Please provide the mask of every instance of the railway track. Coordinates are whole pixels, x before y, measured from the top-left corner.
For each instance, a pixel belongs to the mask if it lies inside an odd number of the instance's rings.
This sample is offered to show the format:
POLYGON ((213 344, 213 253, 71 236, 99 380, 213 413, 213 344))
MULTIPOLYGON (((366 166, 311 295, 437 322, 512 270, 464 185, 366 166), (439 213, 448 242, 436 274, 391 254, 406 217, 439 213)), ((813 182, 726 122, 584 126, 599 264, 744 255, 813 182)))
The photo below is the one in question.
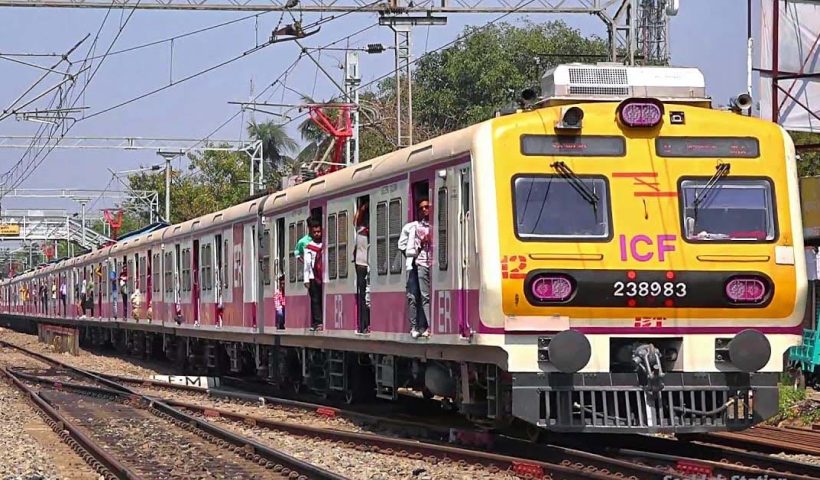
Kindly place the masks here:
POLYGON ((126 377, 122 380, 148 386, 156 393, 184 390, 219 399, 231 399, 235 401, 259 403, 276 408, 314 412, 316 416, 345 418, 367 426, 368 429, 381 428, 414 438, 424 437, 433 440, 445 440, 457 437, 480 448, 491 448, 495 451, 535 459, 568 457, 582 452, 650 465, 684 474, 697 474, 753 477, 778 472, 785 478, 806 479, 820 478, 820 466, 812 465, 772 456, 753 448, 739 449, 719 445, 669 439, 640 435, 622 436, 588 434, 580 435, 549 435, 549 445, 536 446, 531 443, 504 436, 494 436, 492 440, 480 432, 432 426, 428 423, 390 418, 337 407, 269 396, 216 389, 205 390, 200 388, 171 385, 164 382, 146 381, 126 377))
MULTIPOLYGON (((497 454, 439 444, 420 442, 379 435, 355 433, 312 427, 293 422, 277 422, 176 401, 165 401, 140 394, 111 380, 61 364, 33 352, 26 351, 40 360, 53 362, 56 366, 47 370, 22 371, 18 369, 3 369, 3 373, 30 395, 37 397, 60 417, 56 421, 80 430, 74 424, 81 423, 83 429, 99 428, 103 433, 96 438, 86 439, 85 446, 91 456, 101 457, 112 478, 146 478, 139 475, 150 470, 145 455, 137 455, 137 445, 120 437, 122 432, 152 432, 163 429, 159 424, 134 421, 147 419, 130 410, 138 409, 197 433, 216 445, 241 454, 253 462, 261 460, 264 446, 251 435, 253 431, 263 429, 343 443, 348 448, 425 460, 431 463, 452 464, 454 468, 481 466, 487 474, 506 474, 526 478, 590 478, 599 479, 622 478, 656 478, 669 472, 665 470, 590 454, 565 455, 553 462, 497 454), (126 457, 127 463, 114 458, 105 449, 117 443, 125 445, 116 451, 126 457), (229 429, 219 420, 226 420, 242 427, 229 429), (95 386, 77 376, 99 381, 105 386, 95 386), (25 383, 47 386, 38 392, 25 383), (227 444, 230 439, 234 440, 234 448, 227 444)), ((328 472, 327 476, 304 474, 298 478, 345 478, 328 472)), ((181 441, 166 438, 159 439, 174 444, 181 441)), ((241 467, 230 463, 229 467, 241 472, 241 467)), ((300 470, 288 469, 287 474, 300 470)), ((206 449, 196 443, 195 448, 206 449)), ((247 478, 234 475, 229 478, 247 478)), ((161 470, 154 464, 153 470, 161 470)))
MULTIPOLYGON (((282 432, 309 440, 316 439, 333 442, 354 449, 459 466, 471 465, 486 474, 505 473, 520 476, 554 476, 558 478, 624 478, 661 478, 665 475, 714 475, 755 477, 765 475, 794 479, 820 478, 820 467, 790 461, 753 452, 746 452, 724 447, 641 436, 557 436, 550 438, 551 445, 541 445, 501 436, 492 437, 492 454, 471 448, 456 447, 444 443, 453 432, 448 428, 437 428, 417 422, 392 419, 350 410, 294 400, 217 389, 207 390, 147 380, 110 376, 105 378, 118 384, 129 384, 131 389, 201 421, 215 425, 246 437, 282 432), (325 425, 320 427, 304 425, 302 421, 285 421, 272 419, 265 413, 269 410, 283 410, 310 414, 327 419, 345 418, 367 426, 391 430, 391 436, 345 431, 325 425), (252 415, 214 406, 215 400, 229 406, 235 404, 261 403, 272 408, 262 410, 263 415, 252 415), (416 439, 424 436, 425 442, 395 437, 396 431, 416 439)), ((486 450, 486 436, 479 432, 462 432, 482 439, 475 443, 486 450)), ((40 378, 51 383, 56 379, 40 378)))
POLYGON ((755 450, 774 453, 802 454, 820 456, 820 425, 814 425, 812 429, 792 427, 776 427, 761 425, 739 432, 725 432, 693 435, 690 439, 705 443, 723 445, 750 450, 755 450))
MULTIPOLYGON (((160 401, 140 395, 127 388, 95 375, 51 360, 53 367, 46 370, 34 368, 29 371, 4 367, 0 372, 28 396, 36 407, 50 419, 49 424, 89 465, 106 478, 135 479, 166 478, 236 478, 240 479, 287 478, 326 480, 340 480, 346 477, 318 467, 189 415, 160 401)), ((46 357, 36 356, 41 362, 46 357)))

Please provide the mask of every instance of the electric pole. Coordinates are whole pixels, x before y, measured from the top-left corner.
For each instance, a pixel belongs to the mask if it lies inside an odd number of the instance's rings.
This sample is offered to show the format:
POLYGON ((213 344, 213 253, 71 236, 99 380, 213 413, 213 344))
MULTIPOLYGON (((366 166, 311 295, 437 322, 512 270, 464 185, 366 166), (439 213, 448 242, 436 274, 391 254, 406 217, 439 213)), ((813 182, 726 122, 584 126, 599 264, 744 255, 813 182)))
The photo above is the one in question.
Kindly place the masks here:
POLYGON ((172 224, 170 217, 170 199, 171 177, 172 168, 171 163, 172 159, 184 154, 184 151, 168 151, 158 150, 157 154, 165 159, 165 220, 168 224, 172 224))
POLYGON ((359 163, 359 135, 360 123, 359 100, 359 86, 361 82, 361 78, 359 70, 359 53, 356 51, 347 51, 345 65, 345 92, 347 96, 347 102, 355 104, 352 114, 353 115, 352 130, 352 139, 346 143, 346 161, 347 165, 359 163), (351 142, 352 144, 352 156, 351 153, 351 142))

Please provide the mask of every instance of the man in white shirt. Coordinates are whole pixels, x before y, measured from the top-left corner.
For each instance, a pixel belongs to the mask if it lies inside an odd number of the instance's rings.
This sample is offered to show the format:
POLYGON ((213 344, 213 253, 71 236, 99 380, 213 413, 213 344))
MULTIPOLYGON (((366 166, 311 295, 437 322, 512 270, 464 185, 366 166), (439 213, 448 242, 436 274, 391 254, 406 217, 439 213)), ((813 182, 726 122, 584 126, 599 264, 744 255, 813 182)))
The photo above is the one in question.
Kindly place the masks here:
POLYGON ((406 267, 408 274, 406 290, 407 294, 408 312, 411 329, 410 335, 414 338, 430 336, 429 326, 430 308, 432 252, 431 247, 431 228, 429 222, 430 203, 428 199, 423 199, 419 202, 418 219, 409 229, 409 237, 405 252, 407 258, 406 267))
POLYGON ((358 317, 358 324, 357 329, 358 333, 366 334, 370 333, 370 317, 369 306, 367 300, 367 294, 369 279, 369 204, 366 199, 361 202, 353 220, 356 235, 353 260, 356 272, 356 297, 358 317))

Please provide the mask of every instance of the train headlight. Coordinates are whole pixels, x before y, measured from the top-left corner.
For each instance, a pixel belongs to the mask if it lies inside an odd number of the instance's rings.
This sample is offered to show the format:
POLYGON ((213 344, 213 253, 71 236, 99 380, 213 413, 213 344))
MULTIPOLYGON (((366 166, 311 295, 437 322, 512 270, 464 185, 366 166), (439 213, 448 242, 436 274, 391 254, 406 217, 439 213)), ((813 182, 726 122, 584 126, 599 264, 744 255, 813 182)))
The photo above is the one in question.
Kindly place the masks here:
POLYGON ((731 302, 741 304, 758 304, 765 301, 768 291, 767 285, 766 281, 759 277, 751 276, 737 276, 730 279, 725 286, 725 295, 731 302))
POLYGON ((542 275, 533 279, 530 284, 530 289, 533 296, 537 299, 544 302, 561 302, 567 300, 572 294, 574 289, 571 281, 566 277, 562 276, 542 275))
POLYGON ((584 117, 584 113, 581 108, 575 106, 571 107, 564 107, 561 111, 561 117, 555 128, 558 130, 580 130, 582 126, 582 121, 584 117))
POLYGON ((659 124, 663 117, 664 111, 663 103, 653 99, 627 99, 618 106, 617 113, 619 121, 625 126, 630 127, 653 127, 659 124))

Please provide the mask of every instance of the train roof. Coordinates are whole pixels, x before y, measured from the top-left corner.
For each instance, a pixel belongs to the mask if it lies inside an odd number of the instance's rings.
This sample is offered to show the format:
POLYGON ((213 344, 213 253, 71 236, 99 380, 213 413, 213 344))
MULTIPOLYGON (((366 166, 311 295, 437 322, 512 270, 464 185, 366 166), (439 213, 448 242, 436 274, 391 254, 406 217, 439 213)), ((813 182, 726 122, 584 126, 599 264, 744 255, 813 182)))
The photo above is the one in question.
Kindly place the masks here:
POLYGON ((543 105, 550 105, 583 101, 614 101, 618 102, 631 97, 649 97, 672 103, 692 103, 707 107, 711 107, 711 99, 706 95, 705 80, 699 69, 690 67, 648 66, 628 66, 610 63, 586 64, 575 63, 557 66, 545 72, 541 81, 542 99, 539 103, 543 105))
POLYGON ((444 158, 456 156, 470 150, 474 132, 486 121, 435 138, 418 144, 389 153, 294 186, 272 194, 265 198, 262 213, 266 215, 307 202, 312 196, 331 194, 349 189, 351 185, 364 186, 394 177, 406 172, 408 163, 412 162, 415 168, 422 168, 444 158))

